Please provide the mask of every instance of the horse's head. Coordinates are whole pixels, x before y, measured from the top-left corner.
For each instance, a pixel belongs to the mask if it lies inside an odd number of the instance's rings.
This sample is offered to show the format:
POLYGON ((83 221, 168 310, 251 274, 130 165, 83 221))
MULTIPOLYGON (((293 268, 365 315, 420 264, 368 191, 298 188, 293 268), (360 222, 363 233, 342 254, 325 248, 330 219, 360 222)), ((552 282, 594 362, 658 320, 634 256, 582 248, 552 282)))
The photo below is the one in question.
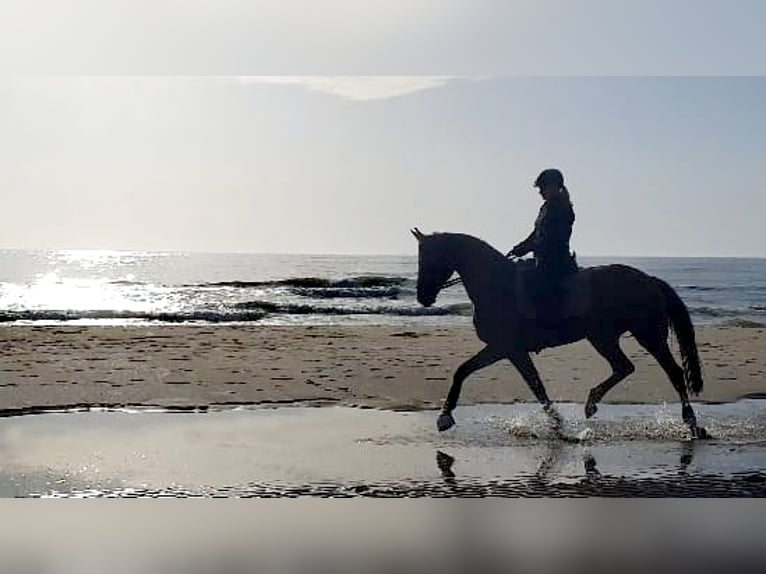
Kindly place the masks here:
POLYGON ((435 302, 438 292, 444 285, 455 269, 454 263, 445 251, 445 245, 441 235, 425 235, 416 228, 411 231, 419 243, 419 255, 417 289, 417 299, 420 304, 428 308, 435 302))

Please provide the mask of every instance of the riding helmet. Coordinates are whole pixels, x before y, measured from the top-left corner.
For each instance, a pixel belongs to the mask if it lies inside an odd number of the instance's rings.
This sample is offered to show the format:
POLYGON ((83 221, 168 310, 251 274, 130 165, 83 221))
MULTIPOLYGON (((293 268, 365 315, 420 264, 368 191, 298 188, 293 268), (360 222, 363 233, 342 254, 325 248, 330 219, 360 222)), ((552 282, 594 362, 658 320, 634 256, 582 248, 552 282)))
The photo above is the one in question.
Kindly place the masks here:
POLYGON ((548 185, 552 185, 560 188, 564 186, 564 178, 562 172, 559 170, 554 168, 550 168, 542 171, 534 182, 534 187, 541 188, 548 185))

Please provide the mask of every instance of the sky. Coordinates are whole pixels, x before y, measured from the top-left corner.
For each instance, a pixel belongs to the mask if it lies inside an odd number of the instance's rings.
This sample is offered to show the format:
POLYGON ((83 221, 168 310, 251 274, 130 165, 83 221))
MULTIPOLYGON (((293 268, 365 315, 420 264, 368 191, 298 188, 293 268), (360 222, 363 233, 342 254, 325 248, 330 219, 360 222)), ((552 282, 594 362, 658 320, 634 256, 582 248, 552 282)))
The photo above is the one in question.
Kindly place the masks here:
POLYGON ((307 74, 454 75, 749 75, 766 73, 766 38, 763 33, 766 4, 760 0, 448 0, 112 0, 4 0, 0 29, 0 67, 24 74, 263 75, 307 74))
POLYGON ((529 185, 541 169, 554 166, 563 170, 578 214, 572 245, 582 255, 651 255, 762 256, 766 251, 762 178, 766 68, 765 3, 758 0, 328 0, 112 0, 6 0, 0 22, 0 192, 6 208, 0 231, 0 248, 57 248, 261 252, 413 254, 409 228, 475 233, 504 250, 528 234, 541 202, 529 185))
POLYGON ((416 249, 408 230, 466 232, 483 238, 504 251, 529 234, 541 202, 531 184, 539 170, 553 166, 563 170, 577 216, 571 245, 580 255, 715 256, 766 256, 766 189, 762 182, 766 145, 766 77, 599 77, 589 78, 479 77, 247 76, 243 77, 13 77, 0 80, 0 188, 5 201, 0 248, 114 249, 226 252, 412 254, 416 249))

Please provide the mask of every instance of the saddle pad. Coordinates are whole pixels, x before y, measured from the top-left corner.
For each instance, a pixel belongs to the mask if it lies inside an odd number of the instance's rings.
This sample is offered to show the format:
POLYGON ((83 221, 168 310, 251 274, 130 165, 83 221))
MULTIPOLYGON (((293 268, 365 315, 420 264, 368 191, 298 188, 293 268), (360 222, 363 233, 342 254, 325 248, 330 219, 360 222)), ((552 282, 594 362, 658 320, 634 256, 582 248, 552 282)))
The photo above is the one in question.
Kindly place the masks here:
MULTIPOLYGON (((568 319, 587 315, 591 311, 592 289, 592 274, 590 269, 583 269, 563 279, 561 289, 564 300, 562 304, 562 319, 568 319)), ((530 289, 536 271, 533 267, 520 268, 516 275, 516 296, 517 306, 522 316, 526 319, 536 319, 536 311, 533 302, 533 294, 530 289)))

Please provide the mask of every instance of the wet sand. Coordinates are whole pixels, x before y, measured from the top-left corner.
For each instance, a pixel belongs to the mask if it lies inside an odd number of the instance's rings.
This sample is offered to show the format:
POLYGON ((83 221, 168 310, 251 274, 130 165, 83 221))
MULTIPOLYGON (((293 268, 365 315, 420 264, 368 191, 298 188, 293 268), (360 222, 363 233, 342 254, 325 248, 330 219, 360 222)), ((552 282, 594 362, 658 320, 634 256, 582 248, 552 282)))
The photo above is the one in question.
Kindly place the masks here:
POLYGON ((692 441, 683 423, 666 407, 655 405, 606 405, 596 420, 584 421, 578 404, 559 405, 566 424, 556 432, 535 404, 464 406, 457 428, 440 434, 433 426, 434 412, 397 412, 343 408, 245 408, 193 414, 154 412, 83 412, 0 418, 0 446, 4 461, 0 479, 0 497, 256 497, 409 498, 418 497, 621 496, 766 496, 766 406, 762 400, 698 406, 699 417, 715 438, 709 441, 692 441))
MULTIPOLYGON (((483 346, 470 328, 318 327, 213 326, 145 326, 125 327, 73 326, 5 326, 0 329, 0 410, 5 414, 18 414, 39 409, 85 406, 153 405, 185 409, 248 404, 273 405, 333 405, 400 410, 432 409, 441 406, 455 368, 483 346)), ((698 329, 698 342, 704 370, 705 388, 696 401, 728 402, 766 392, 766 330, 761 328, 725 327, 698 329)), ((590 388, 609 375, 608 366, 586 342, 541 352, 535 359, 552 400, 583 403, 590 388)), ((605 397, 607 403, 648 403, 677 402, 677 395, 657 364, 627 336, 623 346, 638 370, 605 397)), ((533 396, 510 363, 503 362, 472 375, 465 386, 460 404, 531 402, 533 396)))
POLYGON ((607 403, 593 420, 583 421, 582 404, 590 388, 609 374, 607 365, 586 343, 542 352, 536 360, 551 397, 558 402, 571 440, 546 434, 549 422, 514 369, 508 362, 488 368, 469 379, 456 416, 458 426, 446 433, 437 433, 434 422, 455 368, 482 346, 471 329, 348 327, 179 326, 100 327, 71 325, 39 327, 8 326, 0 328, 0 413, 10 415, 77 407, 162 407, 161 412, 81 412, 0 419, 0 448, 5 462, 0 478, 0 496, 251 497, 367 497, 668 496, 766 496, 766 412, 761 401, 734 401, 745 396, 762 396, 766 386, 764 329, 732 328, 700 329, 697 335, 707 383, 700 401, 727 403, 697 406, 700 422, 712 433, 712 441, 692 441, 679 416, 676 394, 659 367, 627 337, 623 346, 636 363, 637 373, 607 396, 607 403), (167 410, 205 410, 206 414, 167 414, 167 410))

